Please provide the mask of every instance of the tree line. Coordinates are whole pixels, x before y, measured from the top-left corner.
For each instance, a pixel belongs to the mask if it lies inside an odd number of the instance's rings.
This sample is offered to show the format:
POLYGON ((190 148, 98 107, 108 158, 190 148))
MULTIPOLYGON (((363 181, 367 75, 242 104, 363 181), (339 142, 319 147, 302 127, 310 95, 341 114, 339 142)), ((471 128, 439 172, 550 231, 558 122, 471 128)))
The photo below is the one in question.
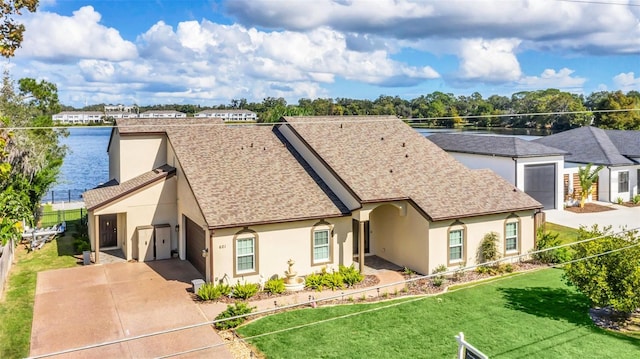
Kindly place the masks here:
MULTIPOLYGON (((395 96, 382 95, 374 100, 343 98, 319 98, 313 99, 303 98, 298 100, 297 104, 289 104, 284 98, 267 97, 261 102, 249 102, 245 99, 234 99, 228 104, 213 106, 205 106, 190 104, 172 104, 145 106, 139 106, 140 112, 148 110, 175 110, 191 115, 206 109, 246 109, 257 113, 260 122, 276 122, 283 116, 341 116, 364 115, 393 115, 426 126, 456 127, 461 126, 551 129, 557 131, 588 125, 611 129, 640 129, 640 92, 604 91, 594 92, 587 96, 575 94, 554 89, 518 92, 508 96, 492 95, 486 98, 476 91, 469 96, 456 96, 450 93, 436 92, 408 100, 395 96)), ((104 104, 86 106, 82 110, 102 111, 104 104)))

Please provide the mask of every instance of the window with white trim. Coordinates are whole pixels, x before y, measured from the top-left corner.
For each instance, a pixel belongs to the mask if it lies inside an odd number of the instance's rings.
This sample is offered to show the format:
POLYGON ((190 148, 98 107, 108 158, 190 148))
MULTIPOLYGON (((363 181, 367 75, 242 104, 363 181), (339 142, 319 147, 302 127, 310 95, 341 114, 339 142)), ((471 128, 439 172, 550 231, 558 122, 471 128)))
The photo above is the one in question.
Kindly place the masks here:
POLYGON ((327 228, 323 230, 315 230, 313 236, 314 236, 313 251, 313 259, 314 263, 324 262, 328 262, 330 259, 330 232, 327 228))
POLYGON ((518 222, 512 222, 506 223, 505 230, 505 252, 513 252, 518 250, 518 222))
POLYGON ((464 236, 464 232, 461 228, 460 230, 451 230, 449 233, 449 261, 454 262, 463 261, 463 250, 464 236))
POLYGON ((238 238, 236 241, 236 272, 239 273, 253 272, 256 270, 255 265, 255 237, 245 237, 243 238, 238 238))
POLYGON ((618 193, 622 193, 629 192, 629 173, 628 171, 618 172, 618 193))

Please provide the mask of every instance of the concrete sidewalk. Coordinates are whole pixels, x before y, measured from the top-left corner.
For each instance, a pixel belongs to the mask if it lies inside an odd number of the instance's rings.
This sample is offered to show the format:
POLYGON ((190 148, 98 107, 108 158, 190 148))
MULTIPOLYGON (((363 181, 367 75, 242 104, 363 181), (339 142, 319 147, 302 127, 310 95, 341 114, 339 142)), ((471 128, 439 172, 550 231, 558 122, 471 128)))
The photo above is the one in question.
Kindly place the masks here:
POLYGON ((600 205, 612 208, 614 210, 592 213, 575 213, 564 210, 551 210, 545 211, 546 215, 546 221, 565 226, 575 228, 582 226, 590 227, 595 224, 602 228, 604 226, 612 226, 612 230, 617 231, 624 228, 631 229, 640 227, 640 207, 627 207, 615 204, 602 202, 593 202, 600 205))

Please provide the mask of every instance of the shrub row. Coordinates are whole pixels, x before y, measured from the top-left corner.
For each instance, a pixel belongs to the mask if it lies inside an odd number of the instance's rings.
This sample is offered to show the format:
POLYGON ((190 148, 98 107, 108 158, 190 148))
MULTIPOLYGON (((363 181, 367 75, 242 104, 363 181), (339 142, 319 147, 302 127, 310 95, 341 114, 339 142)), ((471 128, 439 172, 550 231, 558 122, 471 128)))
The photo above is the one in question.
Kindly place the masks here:
POLYGON ((307 276, 305 282, 305 287, 319 291, 325 289, 330 289, 332 290, 341 289, 345 287, 351 287, 360 282, 364 279, 364 276, 352 265, 348 267, 340 265, 338 271, 327 272, 326 268, 323 268, 320 273, 314 273, 307 276))

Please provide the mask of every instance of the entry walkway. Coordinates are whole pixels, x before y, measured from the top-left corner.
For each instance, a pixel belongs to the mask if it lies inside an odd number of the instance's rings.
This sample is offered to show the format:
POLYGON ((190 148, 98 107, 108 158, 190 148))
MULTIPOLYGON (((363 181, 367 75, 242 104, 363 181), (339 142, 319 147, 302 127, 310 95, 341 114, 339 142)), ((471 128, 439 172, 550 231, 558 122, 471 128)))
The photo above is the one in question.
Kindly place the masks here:
POLYGON ((582 226, 590 227, 594 224, 598 224, 601 229, 604 226, 612 226, 612 230, 618 231, 623 228, 630 229, 640 227, 640 206, 636 207, 627 207, 615 204, 600 202, 596 202, 597 204, 613 208, 613 210, 593 213, 575 213, 564 210, 551 210, 545 211, 546 215, 546 221, 565 226, 575 228, 582 226))

